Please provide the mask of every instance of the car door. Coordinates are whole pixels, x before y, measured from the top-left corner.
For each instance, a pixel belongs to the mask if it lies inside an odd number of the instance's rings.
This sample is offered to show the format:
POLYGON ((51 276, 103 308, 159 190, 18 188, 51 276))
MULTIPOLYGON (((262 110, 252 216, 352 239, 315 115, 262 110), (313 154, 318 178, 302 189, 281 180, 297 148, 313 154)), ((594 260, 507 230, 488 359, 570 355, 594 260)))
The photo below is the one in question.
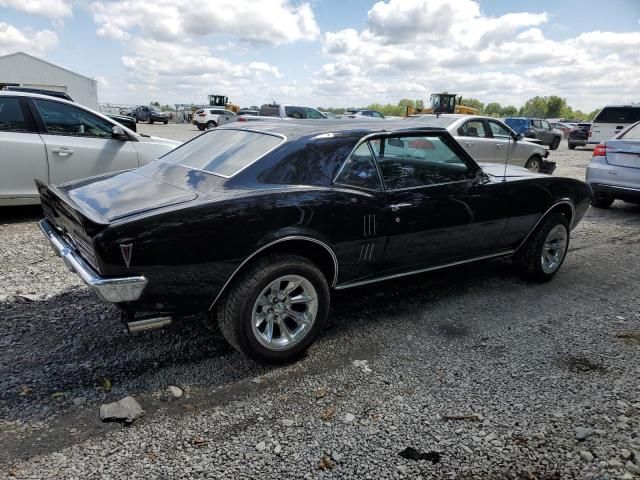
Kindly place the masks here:
POLYGON ((457 136, 460 137, 460 142, 463 147, 473 158, 477 162, 494 162, 496 146, 492 138, 490 130, 487 124, 483 119, 471 118, 462 124, 457 130, 457 136))
POLYGON ((387 241, 384 256, 385 264, 388 270, 411 270, 440 265, 459 260, 489 254, 495 251, 507 221, 507 205, 504 186, 499 182, 491 183, 476 164, 461 150, 459 145, 449 137, 435 132, 416 134, 393 134, 371 142, 385 188, 387 212, 386 221, 387 241))
POLYGON ((544 137, 544 143, 549 145, 553 142, 555 135, 553 129, 548 121, 544 120, 541 121, 542 134, 544 137))
POLYGON ((138 168, 138 154, 131 141, 115 139, 111 136, 112 123, 86 110, 71 104, 37 98, 32 98, 32 102, 34 115, 41 119, 43 131, 40 136, 44 142, 49 165, 50 183, 58 184, 73 180, 121 170, 138 168))
POLYGON ((494 154, 494 158, 493 162, 498 163, 504 163, 510 161, 511 146, 512 142, 512 137, 509 129, 499 121, 490 119, 486 121, 489 127, 495 147, 494 154))
POLYGON ((35 184, 34 179, 38 178, 44 181, 48 181, 47 157, 44 144, 38 133, 33 119, 27 105, 25 97, 18 97, 0 96, 0 205, 17 205, 37 202, 38 195, 35 184))

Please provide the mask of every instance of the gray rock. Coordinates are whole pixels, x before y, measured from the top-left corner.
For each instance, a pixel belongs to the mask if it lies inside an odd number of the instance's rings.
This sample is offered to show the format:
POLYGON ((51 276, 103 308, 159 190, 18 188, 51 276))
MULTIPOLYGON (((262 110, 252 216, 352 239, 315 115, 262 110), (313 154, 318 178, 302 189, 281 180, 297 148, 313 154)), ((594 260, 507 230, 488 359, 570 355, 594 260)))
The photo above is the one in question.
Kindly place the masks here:
POLYGON ((336 463, 340 463, 341 462, 343 458, 343 454, 334 451, 333 453, 332 451, 331 457, 336 463))
POLYGON ((581 459, 587 462, 592 462, 594 458, 592 453, 586 450, 581 450, 579 453, 581 459))
POLYGON ((398 465, 396 468, 399 473, 403 475, 406 475, 407 473, 407 467, 404 465, 398 465))
POLYGON ((279 444, 274 447, 274 454, 278 455, 282 452, 282 448, 279 444))
POLYGON ((610 459, 607 463, 610 468, 621 468, 624 466, 623 463, 616 459, 610 459))
POLYGON ((135 399, 130 396, 128 396, 116 402, 100 405, 100 419, 103 421, 124 421, 127 423, 131 423, 137 419, 144 415, 144 411, 135 399))
POLYGON ((630 460, 633 458, 633 454, 630 450, 626 449, 622 449, 620 452, 620 457, 625 460, 630 460))
POLYGON ((625 469, 631 473, 635 475, 640 475, 640 466, 635 465, 632 461, 627 461, 625 465, 625 469))
POLYGON ((285 427, 290 427, 294 425, 294 421, 290 419, 282 419, 281 421, 282 425, 287 426, 285 427))
POLYGON ((176 386, 172 385, 167 387, 168 392, 170 393, 172 397, 176 398, 180 398, 183 394, 183 390, 176 386))
POLYGON ((266 445, 264 441, 260 441, 255 447, 256 450, 261 452, 265 450, 266 449, 266 445))
POLYGON ((77 397, 72 399, 72 401, 75 406, 82 406, 86 405, 86 397, 77 397))
POLYGON ((593 430, 589 428, 581 427, 577 427, 575 430, 575 436, 577 440, 581 442, 583 441, 590 436, 593 432, 593 430))
POLYGON ((344 418, 344 422, 346 423, 350 423, 354 421, 356 416, 351 413, 347 413, 344 418))

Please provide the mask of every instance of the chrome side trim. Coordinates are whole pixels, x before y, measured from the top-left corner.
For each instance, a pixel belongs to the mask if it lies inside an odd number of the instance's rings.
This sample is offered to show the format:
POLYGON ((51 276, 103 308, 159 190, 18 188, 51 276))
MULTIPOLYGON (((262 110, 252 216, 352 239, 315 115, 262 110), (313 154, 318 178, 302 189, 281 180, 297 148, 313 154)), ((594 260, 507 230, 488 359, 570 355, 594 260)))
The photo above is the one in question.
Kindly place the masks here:
POLYGON ((520 244, 516 247, 516 251, 520 249, 524 245, 531 235, 548 214, 552 210, 559 205, 564 204, 568 204, 571 208, 572 213, 572 217, 570 223, 570 231, 574 228, 575 224, 574 223, 576 216, 575 212, 575 208, 572 202, 568 199, 562 199, 554 204, 546 210, 529 232, 520 244))
POLYGON ((266 249, 276 244, 288 241, 299 240, 309 241, 318 244, 325 248, 332 258, 334 266, 334 277, 330 286, 333 287, 336 285, 338 276, 338 260, 332 248, 322 241, 310 237, 299 235, 291 235, 271 242, 263 246, 244 259, 238 267, 234 271, 224 284, 208 309, 211 310, 224 292, 233 279, 246 264, 257 255, 266 249))
POLYGON ((47 220, 41 220, 38 225, 52 245, 55 252, 59 255, 70 270, 78 274, 85 284, 103 301, 114 303, 134 301, 139 299, 147 284, 147 279, 143 276, 112 278, 104 278, 98 275, 92 268, 66 241, 47 220))
POLYGON ((614 185, 594 183, 594 185, 611 188, 636 192, 640 192, 640 189, 638 188, 626 187, 614 185))
POLYGON ((417 270, 399 273, 351 283, 347 283, 335 286, 336 291, 365 285, 378 282, 426 272, 438 270, 464 264, 487 259, 512 255, 516 250, 508 250, 497 253, 490 254, 459 261, 449 263, 437 266, 429 267, 417 270))

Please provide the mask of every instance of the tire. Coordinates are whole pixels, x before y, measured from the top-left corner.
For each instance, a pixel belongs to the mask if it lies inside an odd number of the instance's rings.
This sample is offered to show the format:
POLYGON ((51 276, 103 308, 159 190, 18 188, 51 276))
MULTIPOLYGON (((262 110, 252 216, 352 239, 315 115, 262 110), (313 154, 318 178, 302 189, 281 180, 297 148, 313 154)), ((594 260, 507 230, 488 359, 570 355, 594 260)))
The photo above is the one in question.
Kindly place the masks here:
POLYGON ((561 141, 560 137, 555 137, 550 146, 551 151, 552 150, 556 150, 559 146, 561 141))
POLYGON ((574 150, 576 147, 576 145, 571 143, 568 143, 568 147, 570 150, 574 150))
POLYGON ((516 254, 514 262, 523 277, 530 281, 540 283, 549 281, 560 269, 568 251, 570 235, 569 223, 566 217, 559 213, 550 213, 541 223, 516 254), (547 259, 553 259, 552 263, 547 259))
POLYGON ((153 121, 152 117, 149 117, 148 119, 148 123, 151 124, 155 123, 154 122, 154 119, 153 121))
POLYGON ((204 131, 205 129, 205 127, 200 125, 201 124, 196 124, 197 128, 201 131, 204 131))
POLYGON ((542 161, 541 157, 537 155, 532 155, 528 160, 525 165, 525 168, 536 173, 540 173, 542 168, 542 161))
POLYGON ((138 123, 139 123, 139 120, 136 116, 135 122, 138 123))
POLYGON ((614 198, 608 195, 603 194, 593 193, 591 200, 591 205, 597 208, 606 209, 610 207, 614 200, 614 198))
POLYGON ((208 121, 205 128, 208 130, 213 128, 217 126, 216 122, 214 121, 208 121))
POLYGON ((321 331, 328 315, 330 300, 328 283, 322 272, 312 263, 302 256, 277 254, 265 256, 257 261, 232 283, 228 292, 222 300, 217 310, 219 327, 226 340, 237 350, 260 363, 283 363, 292 361, 302 356, 321 331), (311 300, 282 307, 285 302, 271 303, 270 298, 273 284, 283 286, 278 290, 281 294, 299 279, 301 284, 289 293, 289 298, 310 298, 311 300), (300 314, 300 309, 304 309, 306 321, 311 318, 310 325, 303 322, 297 323, 286 312, 291 312, 291 308, 299 309, 295 313, 300 314), (271 341, 267 340, 268 336, 268 320, 271 316, 271 341), (294 337, 285 335, 282 329, 283 323, 287 332, 294 337), (296 328, 301 328, 298 332, 299 338, 295 339, 296 328), (257 324, 262 316, 262 323, 257 324))
POLYGON ((167 119, 166 121, 165 119, 163 122, 164 125, 167 125, 168 123, 167 119))

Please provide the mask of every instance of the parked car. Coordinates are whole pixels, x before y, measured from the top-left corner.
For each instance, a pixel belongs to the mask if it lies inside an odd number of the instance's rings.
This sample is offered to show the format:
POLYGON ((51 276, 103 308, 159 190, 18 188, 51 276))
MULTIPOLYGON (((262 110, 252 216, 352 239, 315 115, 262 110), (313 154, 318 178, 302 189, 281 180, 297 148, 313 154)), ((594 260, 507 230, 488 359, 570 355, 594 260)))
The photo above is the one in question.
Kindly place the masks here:
POLYGON ((567 140, 569 150, 570 149, 574 149, 578 146, 586 146, 589 142, 589 135, 591 128, 591 123, 578 123, 569 133, 567 140))
POLYGON ((171 114, 167 112, 162 112, 158 107, 154 106, 140 106, 135 109, 135 118, 137 122, 147 122, 151 124, 155 122, 161 122, 167 124, 170 118, 171 118, 171 114))
POLYGON ((109 172, 136 168, 147 163, 177 146, 180 142, 154 137, 139 135, 100 113, 70 101, 43 95, 20 92, 1 91, 0 99, 0 206, 36 204, 40 201, 33 179, 38 178, 49 183, 61 184, 73 180, 109 172))
POLYGON ((450 114, 410 116, 409 121, 414 120, 426 123, 430 125, 446 128, 477 162, 507 163, 524 167, 532 171, 552 174, 556 167, 556 163, 547 160, 549 153, 547 149, 537 143, 531 142, 524 138, 522 134, 517 134, 506 125, 498 120, 490 117, 450 114))
POLYGON ((599 208, 608 208, 617 199, 632 203, 640 204, 640 120, 618 134, 613 139, 605 141, 594 148, 592 159, 586 171, 586 180, 592 191, 592 205, 599 208))
POLYGON ((576 125, 575 123, 563 122, 555 122, 550 124, 553 128, 562 132, 564 138, 567 138, 570 132, 576 125))
POLYGON ((610 105, 606 106, 593 118, 588 144, 598 144, 613 138, 619 133, 631 125, 640 120, 640 104, 633 104, 629 105, 610 105))
POLYGON ((557 149, 560 144, 563 135, 561 131, 553 128, 547 120, 531 118, 506 118, 504 123, 517 133, 523 134, 525 138, 532 139, 536 139, 544 145, 548 145, 552 151, 557 149))
POLYGON ((260 107, 259 113, 259 117, 272 117, 270 118, 256 118, 262 120, 271 120, 275 117, 283 119, 325 119, 325 116, 316 109, 311 107, 291 105, 287 104, 265 104, 260 107))
MULTIPOLYGON (((50 96, 74 102, 74 100, 65 92, 39 88, 7 86, 4 90, 28 93, 33 93, 50 96)), ((131 116, 105 113, 105 115, 135 132, 137 128, 135 120, 131 116)))
POLYGON ((123 308, 130 330, 157 327, 185 314, 216 312, 223 336, 238 350, 261 362, 289 361, 303 353, 321 332, 329 311, 330 288, 339 290, 494 257, 512 257, 524 276, 532 281, 547 282, 558 272, 567 251, 570 233, 588 209, 591 189, 579 180, 535 174, 521 167, 496 165, 480 166, 446 130, 408 122, 361 122, 356 125, 339 122, 286 122, 225 125, 197 137, 150 164, 135 170, 57 186, 38 184, 46 216, 39 224, 57 251, 101 299, 123 308), (214 249, 211 234, 216 231, 214 249))
POLYGON ((240 109, 237 114, 239 116, 258 116, 259 114, 259 110, 257 110, 245 108, 246 109, 240 109))
POLYGON ((374 110, 360 109, 347 109, 346 114, 345 112, 345 117, 356 119, 363 118, 371 119, 373 118, 377 119, 381 119, 385 118, 383 114, 379 112, 374 110))
POLYGON ((196 125, 199 130, 203 130, 213 128, 224 124, 238 121, 238 118, 235 113, 225 109, 215 108, 204 108, 196 111, 193 117, 193 124, 196 125))

